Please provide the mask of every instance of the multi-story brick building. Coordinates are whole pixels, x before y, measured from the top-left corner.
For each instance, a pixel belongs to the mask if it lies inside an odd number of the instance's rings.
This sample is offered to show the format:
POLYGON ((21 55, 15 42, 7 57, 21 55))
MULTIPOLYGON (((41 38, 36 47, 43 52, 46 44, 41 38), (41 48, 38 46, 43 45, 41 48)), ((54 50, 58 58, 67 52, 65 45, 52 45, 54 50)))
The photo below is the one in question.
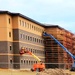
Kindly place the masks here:
MULTIPOLYGON (((19 53, 19 52, 23 46, 24 47, 27 48, 29 50, 37 56, 43 61, 48 63, 52 63, 54 62, 54 63, 58 62, 59 63, 58 61, 59 59, 59 61, 62 60, 62 62, 64 62, 64 58, 63 61, 60 57, 60 60, 59 57, 57 61, 57 58, 56 61, 57 62, 52 61, 53 60, 55 60, 55 59, 53 59, 53 56, 54 55, 56 54, 50 55, 52 54, 50 52, 49 55, 51 56, 46 56, 45 53, 45 52, 47 53, 49 49, 49 51, 53 51, 55 45, 53 43, 49 43, 51 41, 50 39, 48 43, 48 40, 46 39, 45 39, 47 44, 44 45, 44 38, 42 36, 43 31, 46 31, 48 33, 53 34, 58 40, 60 36, 63 36, 63 38, 65 38, 66 34, 63 34, 57 35, 59 33, 60 30, 60 32, 64 31, 68 31, 64 29, 64 30, 60 27, 56 25, 57 26, 45 26, 45 25, 38 22, 34 20, 19 13, 12 13, 8 11, 0 11, 0 68, 9 68, 22 69, 26 69, 31 68, 33 64, 37 62, 38 61, 31 56, 27 54, 26 54, 22 56, 19 53), (50 49, 47 48, 47 46, 48 44, 50 49), (55 28, 54 32, 53 30, 52 32, 53 28, 55 28), (55 32, 56 29, 56 34, 55 32), (57 38, 56 35, 58 36, 57 38), (50 57, 51 57, 52 57, 51 59, 50 57), (58 30, 58 33, 57 32, 58 30)), ((62 42, 63 45, 65 43, 66 43, 65 45, 69 43, 67 42, 65 42, 63 43, 63 41, 62 42)), ((63 58, 64 56, 66 53, 66 52, 62 55, 63 58)), ((67 33, 72 35, 72 33, 71 32, 67 33)), ((60 54, 59 52, 57 56, 61 55, 60 54)), ((61 52, 63 52, 62 49, 61 50, 60 48, 61 52)), ((60 40, 64 40, 65 39, 62 39, 60 40)), ((71 41, 72 43, 72 38, 71 41)), ((58 53, 58 48, 57 51, 58 53)), ((70 37, 71 39, 71 36, 70 37)), ((67 37, 66 38, 67 40, 67 37)), ((71 47, 72 49, 72 46, 71 47)))
POLYGON ((35 64, 37 60, 35 60, 32 56, 28 55, 20 56, 19 53, 20 49, 21 51, 21 47, 25 47, 35 54, 36 55, 43 61, 45 61, 44 49, 44 45, 42 35, 43 30, 44 32, 44 28, 42 24, 27 17, 21 14, 17 13, 13 13, 6 11, 0 11, 0 32, 1 30, 0 34, 1 38, 0 36, 0 55, 1 53, 0 58, 0 65, 1 63, 0 67, 9 68, 27 68, 31 67, 34 62, 35 64), (2 66, 2 63, 6 63, 4 64, 2 66))

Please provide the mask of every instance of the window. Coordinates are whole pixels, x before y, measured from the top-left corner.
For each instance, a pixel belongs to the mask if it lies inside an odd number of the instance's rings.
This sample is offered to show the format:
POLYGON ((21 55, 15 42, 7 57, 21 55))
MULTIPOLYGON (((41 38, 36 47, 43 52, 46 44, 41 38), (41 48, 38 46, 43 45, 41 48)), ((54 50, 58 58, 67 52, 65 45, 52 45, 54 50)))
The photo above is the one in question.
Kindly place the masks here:
POLYGON ((34 25, 34 29, 35 31, 35 27, 34 25))
POLYGON ((20 21, 20 26, 21 24, 21 19, 20 21))
POLYGON ((33 62, 36 63, 36 61, 33 62))
POLYGON ((33 48, 33 52, 34 54, 34 50, 33 48))
POLYGON ((37 61, 36 62, 37 64, 37 61))
POLYGON ((31 23, 30 25, 30 30, 31 28, 31 23))
POLYGON ((21 39, 22 38, 22 34, 20 34, 21 39))
POLYGON ((22 21, 22 25, 24 26, 24 21, 22 21))
POLYGON ((26 41, 27 39, 27 34, 26 36, 26 41))
POLYGON ((26 60, 26 64, 28 64, 28 60, 26 60))
POLYGON ((23 39, 25 39, 25 35, 23 33, 23 39))
POLYGON ((10 44, 10 50, 12 50, 12 46, 10 44))
POLYGON ((23 64, 23 60, 21 60, 22 65, 23 64))
POLYGON ((33 64, 33 61, 31 61, 31 64, 33 64))
POLYGON ((30 41, 32 41, 32 37, 30 37, 30 41))
POLYGON ((39 42, 40 44, 40 40, 39 38, 39 42))
POLYGON ((41 42, 42 44, 42 39, 41 42))
POLYGON ((34 38, 33 36, 33 40, 34 42, 34 38))
POLYGON ((33 30, 33 26, 32 24, 32 28, 33 30))
POLYGON ((9 25, 10 23, 10 17, 9 19, 9 25))
POLYGON ((11 37, 11 32, 9 32, 9 37, 11 37))
POLYGON ((37 41, 38 43, 38 38, 37 41))
POLYGON ((27 23, 28 27, 29 29, 29 23, 27 23))
POLYGON ((38 30, 36 26, 36 32, 38 30))
POLYGON ((36 43, 36 39, 35 37, 35 41, 36 43))
POLYGON ((24 65, 26 61, 24 59, 24 65))
POLYGON ((35 51, 36 54, 36 49, 34 49, 35 51))
POLYGON ((39 31, 39 28, 37 26, 37 31, 39 31))
POLYGON ((12 65, 12 60, 10 58, 10 62, 12 65))
POLYGON ((26 26, 26 21, 25 23, 25 28, 26 26))
POLYGON ((31 51, 32 53, 32 48, 31 51))
POLYGON ((29 37, 28 35, 28 39, 29 41, 29 37))
POLYGON ((29 61, 29 66, 31 63, 29 59, 29 61))

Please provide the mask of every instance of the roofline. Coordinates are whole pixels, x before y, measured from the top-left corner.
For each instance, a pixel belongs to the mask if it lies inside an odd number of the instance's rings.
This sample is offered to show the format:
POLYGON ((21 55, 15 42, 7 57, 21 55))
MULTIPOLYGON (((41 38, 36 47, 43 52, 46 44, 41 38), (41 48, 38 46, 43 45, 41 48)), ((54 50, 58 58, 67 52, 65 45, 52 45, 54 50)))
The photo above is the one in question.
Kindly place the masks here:
POLYGON ((68 30, 63 28, 64 27, 61 27, 58 25, 47 24, 50 26, 46 26, 46 25, 43 27, 48 28, 57 28, 62 29, 66 31, 72 33, 70 34, 74 34, 68 30))
POLYGON ((26 16, 19 13, 14 13, 7 11, 1 11, 0 9, 0 14, 8 14, 12 16, 19 16, 30 21, 35 23, 43 27, 44 27, 44 24, 41 23, 30 18, 26 16))
POLYGON ((30 18, 26 16, 19 13, 15 13, 7 11, 0 10, 0 14, 8 14, 12 16, 19 16, 30 21, 39 25, 45 28, 53 28, 51 27, 55 28, 55 27, 66 30, 66 31, 70 32, 70 31, 63 28, 58 25, 46 24, 41 23, 30 18))

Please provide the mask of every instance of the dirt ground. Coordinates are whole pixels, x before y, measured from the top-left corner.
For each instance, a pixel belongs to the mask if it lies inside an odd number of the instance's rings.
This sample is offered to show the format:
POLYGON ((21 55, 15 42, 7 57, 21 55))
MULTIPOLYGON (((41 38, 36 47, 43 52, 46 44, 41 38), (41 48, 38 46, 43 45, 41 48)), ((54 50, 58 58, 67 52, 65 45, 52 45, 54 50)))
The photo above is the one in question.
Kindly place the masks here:
POLYGON ((36 75, 37 73, 38 72, 34 72, 23 70, 12 70, 0 69, 0 75, 36 75))
POLYGON ((75 75, 75 71, 73 72, 74 71, 65 70, 64 69, 65 73, 69 73, 71 75, 75 75))
POLYGON ((0 75, 75 75, 75 72, 71 72, 68 70, 55 69, 49 69, 42 72, 33 72, 25 70, 10 70, 4 69, 0 69, 0 75))

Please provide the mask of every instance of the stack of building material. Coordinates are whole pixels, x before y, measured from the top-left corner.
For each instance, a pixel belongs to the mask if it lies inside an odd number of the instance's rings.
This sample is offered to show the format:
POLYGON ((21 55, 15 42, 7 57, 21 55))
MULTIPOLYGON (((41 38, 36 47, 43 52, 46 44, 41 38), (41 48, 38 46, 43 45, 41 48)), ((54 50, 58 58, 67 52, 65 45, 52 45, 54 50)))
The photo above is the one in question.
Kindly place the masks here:
POLYGON ((50 69, 46 70, 42 72, 38 73, 38 75, 72 75, 69 73, 65 73, 64 70, 60 69, 50 69))

